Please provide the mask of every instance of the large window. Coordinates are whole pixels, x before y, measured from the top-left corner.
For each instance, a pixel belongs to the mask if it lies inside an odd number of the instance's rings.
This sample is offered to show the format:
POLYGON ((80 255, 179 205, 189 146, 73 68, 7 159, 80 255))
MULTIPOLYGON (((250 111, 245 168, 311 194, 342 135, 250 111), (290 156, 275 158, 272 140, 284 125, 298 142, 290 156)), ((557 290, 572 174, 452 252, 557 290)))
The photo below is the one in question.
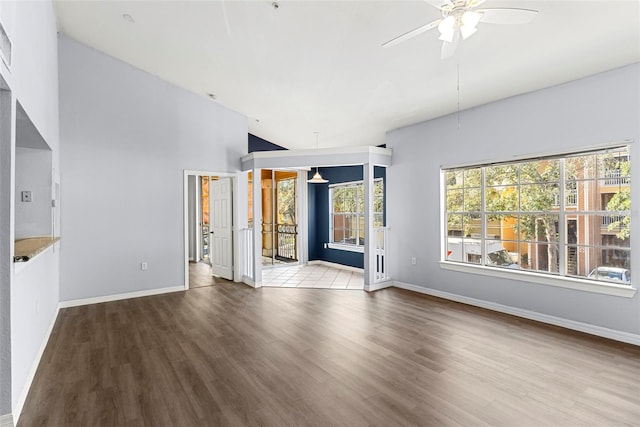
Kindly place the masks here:
POLYGON ((552 275, 591 279, 597 282, 631 286, 630 221, 630 160, 627 146, 614 149, 543 158, 516 162, 444 169, 446 209, 445 214, 446 239, 443 260, 523 271, 533 271, 552 275))
MULTIPOLYGON (((330 185, 330 204, 331 226, 330 235, 331 243, 354 246, 363 246, 365 241, 364 218, 365 211, 364 206, 363 182, 355 182, 353 183, 330 185)), ((374 214, 374 227, 383 227, 383 208, 384 202, 383 179, 376 179, 374 182, 374 196, 373 200, 374 214)))

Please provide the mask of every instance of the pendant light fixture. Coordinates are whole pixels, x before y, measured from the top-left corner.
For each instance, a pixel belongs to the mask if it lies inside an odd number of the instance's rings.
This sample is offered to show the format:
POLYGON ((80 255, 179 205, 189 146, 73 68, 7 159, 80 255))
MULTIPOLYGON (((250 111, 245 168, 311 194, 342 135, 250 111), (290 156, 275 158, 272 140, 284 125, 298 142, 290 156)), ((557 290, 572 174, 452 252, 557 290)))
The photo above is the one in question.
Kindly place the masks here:
MULTIPOLYGON (((318 168, 319 167, 316 167, 316 171, 312 178, 306 182, 316 184, 321 183, 328 183, 328 180, 324 179, 320 174, 318 168)), ((316 149, 318 149, 318 136, 319 132, 314 132, 316 136, 316 149)))

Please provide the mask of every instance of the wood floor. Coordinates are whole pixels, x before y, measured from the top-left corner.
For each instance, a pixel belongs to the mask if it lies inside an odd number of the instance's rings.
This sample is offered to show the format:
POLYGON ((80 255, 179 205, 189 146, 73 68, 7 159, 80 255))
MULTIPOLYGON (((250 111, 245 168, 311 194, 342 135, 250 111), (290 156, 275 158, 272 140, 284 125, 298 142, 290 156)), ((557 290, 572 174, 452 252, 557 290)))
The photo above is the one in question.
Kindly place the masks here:
POLYGON ((370 294, 362 291, 285 288, 264 288, 255 290, 241 284, 225 283, 170 294, 62 309, 21 415, 19 426, 403 426, 616 426, 640 424, 640 347, 613 342, 459 304, 391 288, 370 294))
POLYGON ((189 262, 189 288, 191 289, 199 287, 215 285, 216 284, 232 283, 232 281, 220 277, 212 276, 211 266, 203 261, 198 262, 189 262))

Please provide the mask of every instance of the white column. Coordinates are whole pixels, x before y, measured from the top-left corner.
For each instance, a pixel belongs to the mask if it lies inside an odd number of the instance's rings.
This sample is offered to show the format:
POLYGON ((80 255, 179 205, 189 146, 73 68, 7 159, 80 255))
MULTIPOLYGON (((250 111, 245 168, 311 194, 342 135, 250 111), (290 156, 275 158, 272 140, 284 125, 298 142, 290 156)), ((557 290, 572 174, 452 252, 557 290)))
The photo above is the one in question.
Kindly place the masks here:
POLYGON ((253 222, 254 244, 254 264, 253 268, 254 272, 254 287, 262 287, 262 205, 262 194, 261 173, 261 169, 254 168, 252 173, 253 175, 253 184, 252 188, 253 194, 253 222))
POLYGON ((308 191, 307 176, 308 174, 306 170, 298 171, 297 206, 297 216, 298 232, 297 239, 299 247, 298 249, 299 263, 304 265, 308 263, 308 191))
POLYGON ((363 164, 363 180, 364 202, 365 213, 364 214, 364 229, 365 233, 364 252, 364 290, 369 291, 374 282, 375 268, 375 240, 373 222, 373 201, 374 165, 370 163, 363 164))
POLYGON ((244 239, 247 237, 240 231, 248 227, 248 171, 238 172, 233 180, 234 184, 233 198, 234 234, 234 281, 241 282, 243 277, 243 272, 254 268, 250 266, 245 265, 247 258, 247 254, 242 251, 253 251, 253 247, 249 248, 244 246, 244 239))

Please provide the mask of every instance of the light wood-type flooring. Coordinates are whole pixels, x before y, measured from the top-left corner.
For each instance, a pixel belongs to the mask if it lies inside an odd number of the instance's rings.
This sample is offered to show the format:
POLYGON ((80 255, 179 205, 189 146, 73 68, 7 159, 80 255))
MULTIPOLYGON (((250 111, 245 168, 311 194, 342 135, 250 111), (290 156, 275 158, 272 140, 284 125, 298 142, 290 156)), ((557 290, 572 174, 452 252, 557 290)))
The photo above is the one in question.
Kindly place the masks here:
POLYGON ((397 289, 386 289, 373 293, 345 290, 286 288, 253 289, 243 284, 224 283, 175 293, 62 309, 25 403, 19 426, 377 426, 636 426, 640 424, 640 348, 397 289))

